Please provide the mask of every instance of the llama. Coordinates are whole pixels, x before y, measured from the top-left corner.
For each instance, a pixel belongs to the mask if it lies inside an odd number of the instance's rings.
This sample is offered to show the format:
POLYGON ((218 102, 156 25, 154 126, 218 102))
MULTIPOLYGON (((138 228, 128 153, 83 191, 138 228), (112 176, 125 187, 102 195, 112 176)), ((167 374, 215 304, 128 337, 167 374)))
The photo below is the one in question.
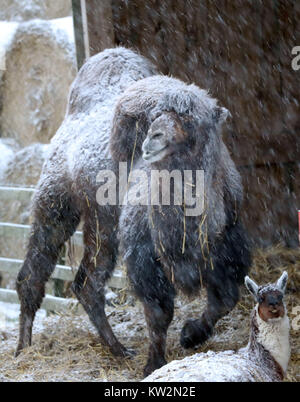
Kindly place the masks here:
POLYGON ((288 276, 284 271, 277 283, 259 286, 247 276, 245 280, 245 284, 257 303, 252 312, 251 317, 250 337, 248 345, 236 352, 232 351, 199 353, 179 361, 173 361, 150 375, 144 381, 154 382, 163 381, 230 382, 273 382, 282 381, 286 373, 290 356, 289 331, 289 321, 285 305, 283 300, 288 276))

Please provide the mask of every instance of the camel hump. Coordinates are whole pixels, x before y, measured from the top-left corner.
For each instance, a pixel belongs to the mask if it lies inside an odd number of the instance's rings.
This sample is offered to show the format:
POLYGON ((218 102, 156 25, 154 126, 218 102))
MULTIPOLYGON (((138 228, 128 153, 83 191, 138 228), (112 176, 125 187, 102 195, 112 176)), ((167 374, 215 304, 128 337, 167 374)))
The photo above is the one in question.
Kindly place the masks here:
POLYGON ((71 88, 67 113, 72 114, 85 113, 89 111, 95 104, 104 103, 114 99, 119 95, 130 85, 134 82, 152 75, 157 74, 156 68, 151 62, 132 50, 121 47, 107 49, 89 58, 80 70, 71 88))

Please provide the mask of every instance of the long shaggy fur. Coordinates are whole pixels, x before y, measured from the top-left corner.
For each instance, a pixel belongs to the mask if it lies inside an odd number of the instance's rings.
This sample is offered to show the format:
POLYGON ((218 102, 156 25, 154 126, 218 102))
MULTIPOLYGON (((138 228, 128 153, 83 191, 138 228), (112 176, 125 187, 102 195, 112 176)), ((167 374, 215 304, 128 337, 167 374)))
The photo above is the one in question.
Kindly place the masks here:
MULTIPOLYGON (((176 288, 189 295, 197 294, 203 284, 208 290, 208 304, 207 309, 199 320, 187 321, 181 335, 181 344, 185 347, 194 347, 204 342, 211 334, 216 321, 233 308, 238 300, 239 294, 238 286, 242 283, 250 264, 250 256, 246 234, 239 220, 239 216, 243 195, 241 179, 222 139, 221 127, 228 114, 227 110, 218 106, 216 100, 194 85, 188 85, 173 78, 161 76, 153 76, 139 81, 127 89, 117 104, 111 140, 111 152, 114 159, 120 161, 135 159, 135 167, 144 170, 150 178, 151 169, 174 171, 172 170, 205 170, 205 209, 202 215, 195 217, 186 217, 183 206, 124 206, 121 213, 120 224, 121 252, 127 266, 129 276, 136 292, 145 305, 152 345, 147 366, 145 370, 146 374, 163 363, 162 355, 153 353, 165 342, 165 329, 172 317, 172 301, 176 288), (152 123, 164 113, 172 113, 179 122, 185 135, 185 142, 178 146, 174 145, 174 152, 171 156, 150 165, 141 158, 141 146, 152 123), (154 328, 153 321, 161 323, 164 327, 154 328), (132 144, 135 140, 134 155, 132 144)), ((144 183, 140 183, 140 194, 144 191, 144 183)), ((136 184, 133 191, 138 192, 136 184)), ((130 197, 131 188, 128 191, 130 197)))
MULTIPOLYGON (((188 294, 200 285, 199 267, 211 266, 212 261, 217 265, 221 257, 227 261, 226 266, 231 266, 229 262, 242 258, 243 250, 247 250, 247 243, 244 232, 240 227, 239 216, 243 193, 241 179, 222 139, 220 129, 229 112, 218 106, 216 100, 194 85, 187 85, 179 80, 162 76, 153 76, 139 81, 127 89, 117 104, 112 135, 110 142, 112 155, 115 160, 122 161, 131 160, 133 155, 133 144, 136 138, 135 154, 136 166, 150 173, 152 167, 140 158, 141 147, 151 123, 164 112, 176 112, 186 134, 190 153, 179 152, 167 160, 155 165, 154 169, 182 170, 205 170, 206 208, 204 214, 196 218, 186 218, 186 250, 182 255, 183 223, 184 216, 183 209, 162 206, 163 213, 156 213, 157 208, 136 207, 128 205, 123 208, 120 233, 125 244, 124 253, 126 258, 139 243, 129 240, 137 232, 142 215, 146 221, 144 224, 151 233, 151 237, 157 250, 165 248, 160 258, 166 259, 165 265, 167 270, 172 267, 179 275, 194 277, 195 284, 187 287, 188 294), (211 248, 208 255, 204 256, 202 244, 204 240, 211 248), (190 267, 183 271, 178 265, 182 261, 190 267), (131 144, 130 150, 123 146, 123 143, 131 144), (203 226, 200 230, 200 224, 204 220, 203 226)), ((236 266, 234 273, 237 283, 242 283, 246 270, 242 266, 236 266)), ((248 266, 248 253, 245 252, 245 266, 248 266)), ((216 279, 218 270, 212 273, 216 279)), ((183 278, 182 282, 188 282, 188 278, 183 278)))

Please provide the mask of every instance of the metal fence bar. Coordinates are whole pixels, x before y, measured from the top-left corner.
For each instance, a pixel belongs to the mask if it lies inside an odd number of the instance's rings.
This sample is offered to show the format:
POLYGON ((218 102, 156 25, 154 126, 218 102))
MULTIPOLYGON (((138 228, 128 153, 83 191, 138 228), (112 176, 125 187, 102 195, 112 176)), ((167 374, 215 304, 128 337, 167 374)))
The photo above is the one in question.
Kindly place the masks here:
POLYGON ((10 187, 0 186, 1 198, 2 202, 3 201, 11 202, 16 200, 30 202, 30 201, 36 190, 33 188, 26 188, 10 187))
MULTIPOLYGON (((12 277, 16 276, 20 269, 23 263, 22 260, 6 258, 0 257, 0 272, 9 273, 12 277)), ((77 270, 70 267, 61 265, 57 265, 51 277, 51 278, 55 279, 59 279, 67 281, 73 281, 77 270)), ((126 287, 126 279, 123 274, 121 270, 115 270, 112 277, 108 282, 108 286, 113 288, 122 289, 126 287)))
MULTIPOLYGON (((13 240, 15 243, 20 240, 25 241, 29 238, 31 228, 29 225, 25 225, 0 222, 0 237, 7 243, 13 240)), ((70 299, 55 297, 50 295, 46 295, 41 308, 50 311, 54 311, 61 312, 73 310, 82 310, 79 302, 75 299, 70 299)), ((35 192, 35 189, 28 188, 8 187, 0 186, 1 200, 11 202, 16 200, 24 202, 30 202, 35 192)), ((11 277, 16 277, 23 263, 24 260, 0 257, 0 272, 8 273, 11 277)), ((53 279, 59 279, 67 281, 73 281, 78 269, 73 269, 69 266, 57 265, 51 277, 53 279)), ((111 278, 108 282, 108 286, 113 288, 122 289, 126 287, 127 282, 121 270, 115 270, 111 278)), ((4 289, 0 288, 0 301, 10 303, 19 303, 18 295, 15 290, 4 289)), ((72 237, 73 244, 78 247, 83 247, 83 233, 78 231, 72 237)))
MULTIPOLYGON (((29 237, 30 233, 30 225, 13 224, 11 223, 0 222, 0 236, 4 238, 24 239, 25 238, 29 237)), ((83 244, 83 233, 78 231, 73 235, 72 240, 76 246, 82 246, 83 244)))
MULTIPOLYGON (((79 303, 76 299, 64 298, 55 297, 50 295, 46 295, 43 301, 41 308, 50 311, 62 312, 71 311, 77 311, 80 307, 79 303)), ((19 300, 18 297, 17 292, 13 290, 5 289, 0 288, 0 301, 7 303, 19 304, 19 300)))

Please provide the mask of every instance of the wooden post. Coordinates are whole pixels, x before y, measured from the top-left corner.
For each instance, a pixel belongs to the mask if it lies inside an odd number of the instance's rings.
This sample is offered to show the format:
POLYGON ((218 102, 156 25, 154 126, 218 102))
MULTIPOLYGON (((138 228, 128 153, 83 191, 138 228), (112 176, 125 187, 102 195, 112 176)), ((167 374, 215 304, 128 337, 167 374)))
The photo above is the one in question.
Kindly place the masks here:
POLYGON ((79 70, 89 56, 89 50, 87 32, 86 16, 85 5, 85 0, 72 0, 73 22, 74 26, 75 42, 76 46, 77 66, 79 70))

